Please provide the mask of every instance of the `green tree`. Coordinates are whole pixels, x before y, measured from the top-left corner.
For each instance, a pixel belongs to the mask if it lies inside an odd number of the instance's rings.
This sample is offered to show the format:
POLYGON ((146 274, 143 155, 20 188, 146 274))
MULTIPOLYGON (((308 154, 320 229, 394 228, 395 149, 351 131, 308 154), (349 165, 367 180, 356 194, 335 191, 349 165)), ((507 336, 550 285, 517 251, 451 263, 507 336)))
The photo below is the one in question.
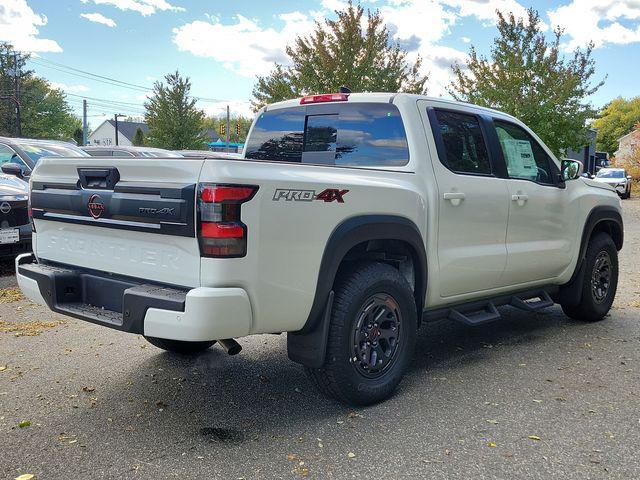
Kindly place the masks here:
POLYGON ((0 135, 14 136, 16 131, 15 98, 14 80, 17 71, 20 94, 19 99, 21 107, 21 130, 24 137, 57 139, 68 140, 72 138, 75 130, 81 126, 80 119, 74 115, 63 92, 52 88, 47 81, 34 75, 32 71, 26 70, 25 65, 29 57, 21 54, 15 56, 13 48, 9 43, 0 43, 0 110, 0 135))
POLYGON ((591 80, 595 73, 595 63, 592 57, 592 44, 583 49, 576 49, 568 59, 561 54, 560 42, 563 32, 561 28, 555 29, 553 39, 548 40, 542 31, 539 14, 530 8, 526 19, 516 19, 512 13, 506 16, 498 12, 498 25, 499 36, 495 39, 489 58, 478 54, 475 47, 471 46, 466 66, 456 63, 453 67, 454 79, 449 86, 449 92, 455 99, 498 109, 515 116, 526 124, 558 155, 570 148, 578 148, 586 143, 586 129, 588 120, 595 117, 596 112, 587 99, 603 85, 603 80, 592 85, 591 80))
POLYGON ((632 131, 640 121, 640 95, 629 100, 619 97, 605 105, 599 113, 598 117, 592 124, 593 128, 598 129, 597 138, 597 149, 603 151, 608 152, 611 156, 618 148, 618 139, 632 131))
POLYGON ((138 127, 134 135, 132 142, 134 146, 143 146, 144 144, 144 134, 141 128, 139 127, 138 127))
POLYGON ((265 104, 305 95, 338 91, 339 87, 344 85, 357 92, 374 91, 425 93, 427 77, 419 74, 422 62, 419 57, 412 65, 407 59, 407 52, 391 41, 390 34, 379 11, 368 11, 365 20, 363 8, 359 5, 354 6, 351 0, 344 10, 336 11, 337 19, 316 23, 315 30, 308 36, 299 36, 286 50, 291 66, 276 64, 269 76, 259 78, 253 90, 252 105, 256 110, 265 104))
POLYGON ((57 89, 52 89, 47 81, 41 78, 34 76, 23 80, 21 97, 22 103, 22 133, 24 137, 68 140, 72 138, 75 130, 82 127, 82 122, 73 112, 63 92, 57 89))
POLYGON ((73 138, 78 146, 83 146, 83 132, 82 128, 78 128, 74 130, 73 134, 73 138))
POLYGON ((188 78, 182 78, 177 70, 176 72, 165 76, 165 83, 159 81, 154 84, 153 93, 145 104, 146 111, 145 120, 149 127, 145 143, 154 146, 173 150, 186 149, 199 149, 204 147, 206 140, 203 121, 206 115, 196 107, 196 100, 190 97, 191 84, 188 78))
POLYGON ((0 42, 0 135, 5 136, 14 136, 16 131, 16 120, 14 90, 14 77, 17 70, 20 85, 25 80, 33 76, 33 72, 25 69, 25 67, 28 56, 18 54, 14 55, 14 50, 12 45, 8 43, 0 42))
MULTIPOLYGON (((232 116, 230 119, 231 130, 230 141, 235 142, 244 143, 253 120, 254 119, 241 116, 232 116), (240 126, 240 134, 238 135, 236 130, 238 123, 240 126)), ((205 129, 209 129, 216 133, 213 136, 222 138, 224 140, 225 136, 220 134, 220 124, 226 124, 226 117, 209 117, 204 120, 205 129)))

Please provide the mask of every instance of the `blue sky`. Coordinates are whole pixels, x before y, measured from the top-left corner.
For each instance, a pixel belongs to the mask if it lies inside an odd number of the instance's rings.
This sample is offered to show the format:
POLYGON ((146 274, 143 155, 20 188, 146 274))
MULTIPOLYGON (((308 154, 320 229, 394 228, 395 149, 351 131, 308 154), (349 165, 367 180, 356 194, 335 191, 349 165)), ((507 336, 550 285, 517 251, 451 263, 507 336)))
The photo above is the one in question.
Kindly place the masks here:
MULTIPOLYGON (((328 16, 343 4, 343 0, 309 0, 266 2, 243 0, 220 2, 200 0, 0 0, 0 40, 10 41, 22 50, 36 53, 31 68, 68 93, 71 102, 79 112, 80 97, 89 97, 90 122, 95 126, 106 114, 119 113, 140 114, 145 90, 105 84, 70 71, 70 67, 148 88, 165 74, 177 69, 192 79, 193 95, 210 99, 199 103, 209 114, 219 114, 228 102, 234 112, 246 113, 256 76, 267 74, 274 61, 286 61, 283 48, 297 36, 309 32, 314 22, 328 16)), ((463 60, 471 44, 483 53, 487 52, 496 33, 494 21, 496 9, 521 15, 529 5, 539 10, 549 32, 554 25, 565 27, 564 43, 567 52, 592 40, 596 45, 597 79, 608 75, 606 83, 592 99, 593 105, 600 106, 616 96, 631 97, 640 93, 640 2, 633 0, 578 0, 522 2, 515 0, 363 0, 363 6, 381 10, 396 39, 409 48, 412 56, 419 54, 424 58, 424 70, 430 74, 429 94, 447 96, 444 88, 450 77, 449 65, 455 60, 463 60)))

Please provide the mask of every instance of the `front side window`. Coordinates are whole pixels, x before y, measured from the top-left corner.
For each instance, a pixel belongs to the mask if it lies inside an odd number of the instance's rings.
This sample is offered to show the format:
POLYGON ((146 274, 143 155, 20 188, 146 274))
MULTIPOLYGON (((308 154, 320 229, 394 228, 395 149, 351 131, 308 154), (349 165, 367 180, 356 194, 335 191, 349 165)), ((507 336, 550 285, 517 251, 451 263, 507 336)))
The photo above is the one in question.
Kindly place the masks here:
POLYGON ((398 109, 393 105, 378 103, 341 104, 314 105, 308 110, 303 106, 264 112, 258 119, 249 138, 245 155, 247 159, 324 164, 343 166, 405 166, 409 160, 409 153, 405 129, 398 109))
POLYGON ((440 158, 441 162, 453 172, 467 174, 488 175, 492 173, 488 152, 479 121, 476 116, 464 113, 436 110, 436 115, 444 148, 444 158, 440 158))
POLYGON ((496 130, 500 143, 506 164, 509 178, 527 180, 550 185, 554 184, 552 160, 540 145, 530 134, 520 127, 511 123, 494 120, 496 130))

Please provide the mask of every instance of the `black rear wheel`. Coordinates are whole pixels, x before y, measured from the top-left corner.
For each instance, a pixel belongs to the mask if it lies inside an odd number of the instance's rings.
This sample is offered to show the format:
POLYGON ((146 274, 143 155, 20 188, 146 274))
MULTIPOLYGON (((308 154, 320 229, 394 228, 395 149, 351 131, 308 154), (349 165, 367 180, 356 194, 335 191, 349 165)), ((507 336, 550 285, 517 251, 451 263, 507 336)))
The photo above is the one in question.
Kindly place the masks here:
POLYGON ((177 353, 183 355, 191 355, 196 354, 208 349, 216 343, 216 341, 191 342, 166 339, 145 336, 144 338, 153 345, 159 348, 173 353, 177 353))
POLYGON ((562 308, 566 315, 574 319, 591 322, 602 320, 609 311, 613 303, 617 289, 618 277, 618 254, 615 244, 609 235, 605 233, 597 233, 590 240, 585 257, 585 269, 580 302, 576 305, 563 304, 562 308))
POLYGON ((416 305, 411 287, 397 269, 383 263, 366 263, 358 266, 336 283, 334 290, 335 294, 331 317, 325 364, 319 369, 306 369, 313 381, 322 392, 344 403, 355 405, 367 405, 381 401, 391 396, 401 379, 411 359, 414 348, 417 325, 416 305))

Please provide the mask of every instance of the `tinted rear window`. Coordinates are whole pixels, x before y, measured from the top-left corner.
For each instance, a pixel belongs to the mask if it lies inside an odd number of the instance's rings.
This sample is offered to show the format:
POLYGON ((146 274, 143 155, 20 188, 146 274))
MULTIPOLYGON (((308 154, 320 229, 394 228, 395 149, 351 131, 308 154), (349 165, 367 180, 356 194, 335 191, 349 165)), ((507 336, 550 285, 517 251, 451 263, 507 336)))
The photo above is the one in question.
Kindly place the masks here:
POLYGON ((405 131, 399 111, 394 105, 377 103, 352 103, 303 106, 264 112, 258 119, 248 140, 246 151, 246 158, 258 160, 311 163, 344 166, 400 166, 408 164, 409 154, 405 131))

